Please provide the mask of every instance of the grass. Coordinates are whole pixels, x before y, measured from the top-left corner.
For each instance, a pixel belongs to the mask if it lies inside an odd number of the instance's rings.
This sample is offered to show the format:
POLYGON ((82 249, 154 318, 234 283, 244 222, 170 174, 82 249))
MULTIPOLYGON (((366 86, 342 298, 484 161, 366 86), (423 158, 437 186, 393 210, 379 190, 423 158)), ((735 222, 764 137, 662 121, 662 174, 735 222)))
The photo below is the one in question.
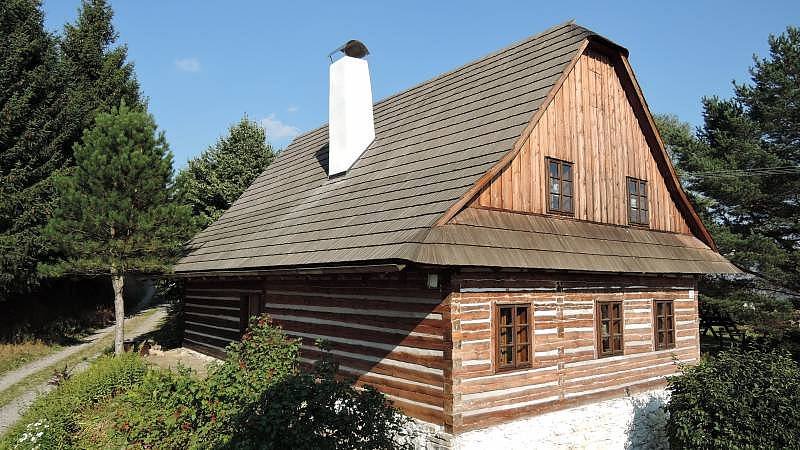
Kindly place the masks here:
POLYGON ((73 436, 74 447, 84 449, 98 449, 125 448, 128 444, 126 437, 118 428, 116 420, 120 406, 118 398, 113 398, 108 401, 98 403, 78 413, 76 421, 78 425, 78 430, 73 436))
POLYGON ((37 399, 0 442, 1 448, 39 449, 43 450, 51 448, 85 448, 82 446, 75 446, 75 431, 81 428, 80 422, 83 413, 105 403, 110 399, 140 382, 147 369, 141 358, 135 354, 126 354, 118 357, 105 356, 100 358, 85 371, 68 379, 55 390, 37 399))
POLYGON ((6 343, 0 344, 0 375, 20 367, 27 363, 51 354, 63 347, 53 344, 48 344, 40 340, 33 340, 14 344, 6 343))
MULTIPOLYGON (((7 404, 24 393, 45 383, 50 379, 55 371, 64 367, 73 368, 78 364, 100 353, 108 352, 113 344, 114 334, 111 333, 99 339, 84 349, 56 363, 42 369, 32 374, 21 381, 0 392, 0 407, 7 404)), ((126 329, 134 329, 157 310, 154 309, 145 313, 126 320, 126 329)))

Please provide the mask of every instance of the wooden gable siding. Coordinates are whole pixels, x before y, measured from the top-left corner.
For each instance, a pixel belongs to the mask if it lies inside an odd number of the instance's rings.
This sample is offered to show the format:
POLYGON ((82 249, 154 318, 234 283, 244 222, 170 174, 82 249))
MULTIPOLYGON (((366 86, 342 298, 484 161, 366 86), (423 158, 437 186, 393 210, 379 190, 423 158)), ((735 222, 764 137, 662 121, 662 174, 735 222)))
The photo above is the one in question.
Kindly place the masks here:
POLYGON ((399 408, 412 417, 444 426, 449 415, 444 413, 450 377, 448 361, 450 356, 449 331, 449 308, 446 301, 447 293, 436 289, 426 289, 423 274, 408 273, 376 278, 358 275, 300 277, 254 281, 188 281, 186 296, 186 320, 185 345, 207 354, 224 355, 224 346, 238 337, 240 295, 254 293, 262 294, 264 301, 262 307, 289 336, 302 338, 301 362, 308 367, 322 355, 315 344, 318 338, 328 343, 343 375, 354 377, 357 385, 369 384, 381 391, 399 408))
POLYGON ((618 73, 625 68, 617 67, 607 55, 588 49, 580 57, 523 143, 520 151, 508 166, 480 191, 469 206, 493 208, 526 213, 547 214, 547 169, 544 158, 551 157, 574 163, 574 217, 579 220, 628 226, 626 180, 628 176, 648 181, 650 212, 650 229, 689 234, 691 229, 673 200, 653 155, 656 150, 651 148, 634 110, 633 102, 639 102, 634 91, 624 88, 618 73))
POLYGON ((679 371, 676 362, 691 363, 699 359, 699 340, 697 298, 693 280, 688 278, 655 278, 615 277, 584 279, 549 276, 534 278, 528 275, 501 277, 486 275, 459 278, 450 297, 453 350, 452 356, 453 430, 458 432, 485 427, 493 424, 622 395, 628 392, 663 386, 666 377, 679 371), (533 362, 529 369, 498 372, 494 353, 496 333, 491 329, 497 304, 527 304, 533 307, 533 362), (620 300, 623 304, 623 329, 624 355, 598 358, 596 343, 596 302, 604 300, 620 300), (674 349, 654 351, 652 304, 655 299, 673 300, 675 307, 676 345, 674 349))

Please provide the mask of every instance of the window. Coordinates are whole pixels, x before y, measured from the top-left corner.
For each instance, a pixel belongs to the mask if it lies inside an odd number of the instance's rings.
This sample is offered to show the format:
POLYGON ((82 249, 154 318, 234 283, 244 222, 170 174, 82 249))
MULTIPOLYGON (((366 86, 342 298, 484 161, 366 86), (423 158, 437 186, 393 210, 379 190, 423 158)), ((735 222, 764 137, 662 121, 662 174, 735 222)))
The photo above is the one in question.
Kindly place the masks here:
POLYGON ((548 187, 549 196, 548 207, 548 211, 563 214, 573 214, 573 163, 547 158, 548 172, 548 187))
POLYGON ((605 301, 597 303, 597 317, 598 329, 597 333, 598 339, 598 353, 600 357, 603 357, 623 354, 623 331, 622 308, 622 302, 618 301, 609 302, 605 301))
POLYGON ((674 348, 675 344, 674 315, 673 302, 670 300, 656 300, 654 303, 654 310, 655 350, 661 350, 674 348))
POLYGON ((513 369, 531 366, 531 320, 530 305, 498 305, 496 309, 497 339, 496 357, 498 369, 513 369))
POLYGON ((628 201, 628 209, 629 223, 637 225, 649 225, 647 189, 647 182, 633 178, 627 177, 628 201))

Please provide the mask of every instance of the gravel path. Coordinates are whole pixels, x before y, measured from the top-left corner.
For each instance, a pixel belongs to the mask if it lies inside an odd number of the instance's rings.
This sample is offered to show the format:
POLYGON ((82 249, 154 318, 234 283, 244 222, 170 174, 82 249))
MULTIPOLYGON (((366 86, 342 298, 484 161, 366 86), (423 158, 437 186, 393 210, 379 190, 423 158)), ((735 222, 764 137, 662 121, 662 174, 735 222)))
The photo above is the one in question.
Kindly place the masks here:
MULTIPOLYGON (((114 333, 114 325, 101 329, 85 339, 83 343, 67 348, 48 356, 32 362, 9 373, 0 378, 0 392, 22 381, 26 378, 79 352, 86 349, 104 337, 114 333)), ((22 412, 41 394, 52 390, 54 386, 44 383, 26 392, 0 408, 0 436, 18 420, 22 412)), ((126 323, 134 317, 147 314, 155 309, 153 313, 133 329, 126 330, 126 339, 132 339, 146 333, 156 330, 165 318, 167 314, 165 307, 156 307, 141 311, 131 318, 126 319, 126 323)), ((84 361, 73 368, 70 373, 76 373, 86 368, 88 364, 84 361)), ((100 350, 89 358, 99 356, 100 350)))

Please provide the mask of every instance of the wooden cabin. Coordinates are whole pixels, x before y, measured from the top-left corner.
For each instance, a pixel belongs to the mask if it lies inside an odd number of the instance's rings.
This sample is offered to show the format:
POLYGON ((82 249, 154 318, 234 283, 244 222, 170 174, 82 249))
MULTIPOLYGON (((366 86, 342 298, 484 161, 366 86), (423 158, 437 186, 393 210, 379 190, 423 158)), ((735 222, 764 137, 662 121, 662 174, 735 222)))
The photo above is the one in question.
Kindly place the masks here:
POLYGON ((375 138, 344 173, 329 177, 329 131, 326 125, 297 137, 219 220, 196 236, 175 271, 186 280, 186 346, 211 355, 222 355, 228 342, 238 339, 249 315, 266 312, 289 334, 303 339, 303 361, 310 364, 319 356, 314 340, 326 340, 341 363, 341 371, 380 390, 408 415, 456 434, 521 418, 663 386, 665 377, 678 371, 675 362, 690 363, 699 359, 697 276, 709 273, 733 273, 739 271, 717 252, 713 240, 684 194, 630 65, 627 50, 570 21, 373 104, 375 138))

